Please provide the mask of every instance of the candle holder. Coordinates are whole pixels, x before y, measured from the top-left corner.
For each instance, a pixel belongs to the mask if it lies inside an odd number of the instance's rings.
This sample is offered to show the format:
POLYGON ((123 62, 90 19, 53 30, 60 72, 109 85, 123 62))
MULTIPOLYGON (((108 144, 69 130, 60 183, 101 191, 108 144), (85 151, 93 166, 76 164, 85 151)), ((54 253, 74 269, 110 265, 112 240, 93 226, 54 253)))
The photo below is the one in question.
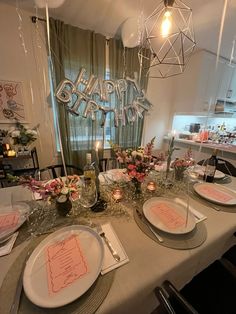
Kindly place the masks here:
POLYGON ((151 192, 152 192, 156 191, 157 187, 156 183, 153 181, 149 181, 147 185, 147 190, 151 192))
POLYGON ((115 188, 112 193, 113 200, 114 198, 116 202, 118 202, 122 200, 123 196, 123 190, 119 188, 115 188))

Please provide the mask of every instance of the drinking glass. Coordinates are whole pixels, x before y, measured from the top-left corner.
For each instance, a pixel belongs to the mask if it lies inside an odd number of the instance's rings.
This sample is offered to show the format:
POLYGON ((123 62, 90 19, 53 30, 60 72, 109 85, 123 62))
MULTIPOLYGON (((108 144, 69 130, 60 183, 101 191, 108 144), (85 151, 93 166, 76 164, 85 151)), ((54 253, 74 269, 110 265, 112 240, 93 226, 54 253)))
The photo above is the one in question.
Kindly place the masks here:
POLYGON ((90 208, 96 204, 97 200, 97 191, 95 183, 92 179, 89 183, 87 182, 83 182, 79 198, 79 202, 82 206, 86 208, 90 208))

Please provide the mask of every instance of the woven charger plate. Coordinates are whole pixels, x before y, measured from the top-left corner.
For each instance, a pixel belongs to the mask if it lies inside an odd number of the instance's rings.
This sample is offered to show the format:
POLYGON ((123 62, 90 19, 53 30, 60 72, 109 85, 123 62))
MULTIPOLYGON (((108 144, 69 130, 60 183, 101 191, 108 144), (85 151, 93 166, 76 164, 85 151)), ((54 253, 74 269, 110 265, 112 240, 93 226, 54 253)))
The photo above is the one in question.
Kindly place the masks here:
MULTIPOLYGON (((61 314, 90 314, 95 313, 106 297, 112 285, 114 277, 114 270, 102 276, 100 274, 98 278, 95 282, 87 292, 82 296, 78 299, 71 303, 65 306, 58 308, 53 309, 43 308, 37 306, 30 302, 22 290, 20 306, 18 312, 24 314, 46 314, 50 313, 61 314)), ((0 290, 0 314, 9 314, 11 306, 13 302, 18 280, 24 263, 25 258, 28 254, 28 250, 32 250, 46 237, 41 235, 41 237, 34 239, 30 244, 17 258, 11 267, 4 280, 0 290)))
MULTIPOLYGON (((207 238, 207 230, 204 221, 201 222, 196 224, 196 226, 193 231, 190 232, 186 234, 180 235, 175 235, 160 231, 154 227, 152 228, 163 238, 163 242, 158 241, 158 240, 153 234, 150 230, 148 226, 139 218, 136 212, 136 210, 134 210, 134 218, 137 224, 142 231, 149 237, 163 246, 175 249, 181 249, 183 250, 188 249, 192 249, 197 247, 204 243, 207 238)), ((141 211, 141 209, 138 210, 141 211)))

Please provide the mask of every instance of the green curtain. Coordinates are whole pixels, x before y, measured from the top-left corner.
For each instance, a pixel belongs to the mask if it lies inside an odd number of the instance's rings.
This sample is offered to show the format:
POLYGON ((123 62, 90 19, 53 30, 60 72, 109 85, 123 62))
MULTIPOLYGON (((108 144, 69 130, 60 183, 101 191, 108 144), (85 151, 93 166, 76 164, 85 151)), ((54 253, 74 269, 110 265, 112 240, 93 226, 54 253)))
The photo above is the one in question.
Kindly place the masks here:
MULTIPOLYGON (((124 48, 121 40, 114 38, 109 40, 109 62, 110 78, 113 79, 124 78, 127 76, 134 78, 134 72, 137 72, 138 76, 140 75, 140 65, 138 57, 139 47, 133 48, 124 48)), ((119 125, 119 127, 115 130, 113 140, 116 143, 125 148, 130 147, 135 147, 140 146, 141 143, 145 113, 143 113, 144 117, 143 119, 138 118, 135 122, 131 123, 126 122, 125 126, 119 125)), ((148 74, 147 70, 142 70, 141 75, 140 82, 140 88, 146 90, 148 81, 148 74)), ((135 95, 134 90, 128 89, 125 96, 125 104, 130 104, 135 95)), ((147 56, 151 53, 147 50, 145 52, 147 56)))
MULTIPOLYGON (((86 76, 93 74, 105 79, 106 67, 106 39, 103 35, 94 33, 93 31, 80 29, 70 25, 65 24, 61 21, 50 19, 50 27, 51 49, 52 58, 54 66, 55 86, 66 77, 74 82, 82 66, 86 69, 86 76)), ((76 165, 83 169, 85 162, 86 151, 94 154, 95 142, 103 140, 103 129, 100 125, 100 117, 98 113, 95 121, 89 118, 84 118, 81 116, 74 116, 67 111, 64 105, 58 103, 58 111, 61 136, 66 163, 76 165)))

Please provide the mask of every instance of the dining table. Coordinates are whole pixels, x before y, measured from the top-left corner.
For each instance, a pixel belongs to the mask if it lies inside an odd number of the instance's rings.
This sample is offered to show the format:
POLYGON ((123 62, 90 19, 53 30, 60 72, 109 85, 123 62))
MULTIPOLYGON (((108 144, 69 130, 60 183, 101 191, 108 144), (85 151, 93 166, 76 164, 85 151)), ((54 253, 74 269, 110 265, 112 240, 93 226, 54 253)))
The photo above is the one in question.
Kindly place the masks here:
MULTIPOLYGON (((110 289, 105 299, 96 312, 98 314, 124 314, 128 313, 143 314, 150 313, 157 307, 158 303, 153 291, 156 286, 160 286, 164 280, 169 280, 179 289, 185 286, 195 276, 224 254, 230 248, 236 244, 236 238, 234 234, 236 231, 236 211, 231 211, 217 210, 206 203, 205 204, 199 199, 190 197, 189 200, 191 206, 207 217, 204 222, 207 232, 206 240, 200 246, 190 249, 175 249, 164 246, 147 236, 138 226, 133 216, 133 208, 128 204, 126 205, 130 215, 129 219, 122 217, 108 216, 97 218, 100 223, 110 222, 125 250, 129 258, 129 262, 122 266, 114 270, 114 280, 110 289)), ((6 275, 17 257, 27 245, 27 240, 21 244, 15 247, 10 254, 0 257, 0 287, 6 275)), ((20 186, 6 188, 0 189, 0 202, 6 200, 15 191, 25 193, 25 188, 20 186)), ((230 183, 224 184, 224 186, 235 190, 236 184, 236 178, 232 177, 230 183)))

